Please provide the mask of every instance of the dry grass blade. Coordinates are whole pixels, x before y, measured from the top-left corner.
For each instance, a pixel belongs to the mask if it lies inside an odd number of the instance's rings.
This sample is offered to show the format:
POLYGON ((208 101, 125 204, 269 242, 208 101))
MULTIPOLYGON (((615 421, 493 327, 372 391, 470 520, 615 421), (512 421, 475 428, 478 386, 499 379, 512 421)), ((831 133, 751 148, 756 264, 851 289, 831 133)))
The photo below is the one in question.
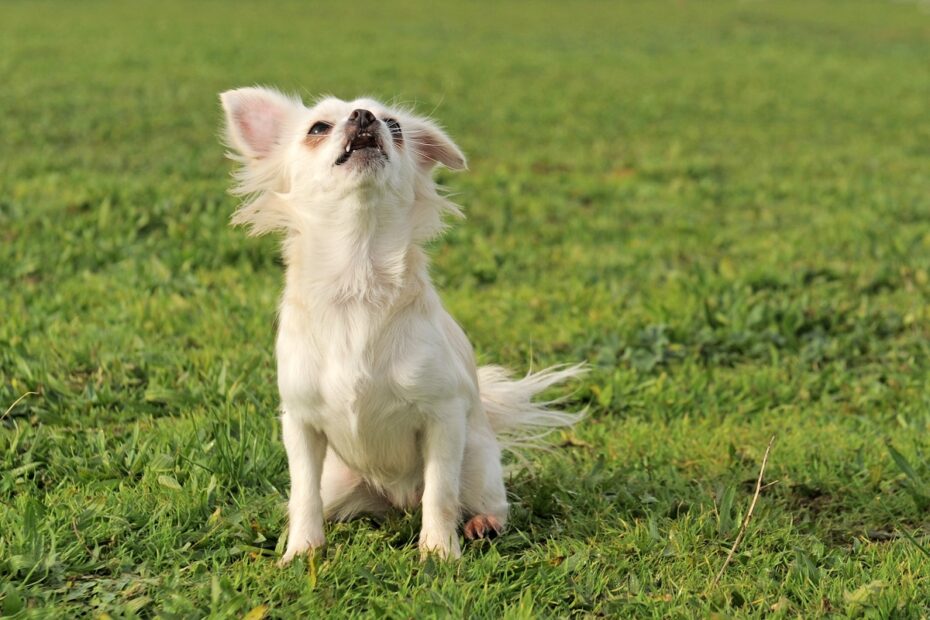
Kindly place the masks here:
POLYGON ((2 415, 0 415, 0 420, 5 419, 15 407, 17 404, 27 397, 31 395, 36 395, 39 393, 32 391, 30 391, 23 394, 12 403, 2 415))
POLYGON ((764 454, 755 488, 754 494, 748 510, 742 522, 735 540, 723 564, 710 585, 708 589, 712 589, 718 584, 744 537, 762 488, 762 483, 765 470, 770 453, 776 437, 773 435, 770 440, 764 454))

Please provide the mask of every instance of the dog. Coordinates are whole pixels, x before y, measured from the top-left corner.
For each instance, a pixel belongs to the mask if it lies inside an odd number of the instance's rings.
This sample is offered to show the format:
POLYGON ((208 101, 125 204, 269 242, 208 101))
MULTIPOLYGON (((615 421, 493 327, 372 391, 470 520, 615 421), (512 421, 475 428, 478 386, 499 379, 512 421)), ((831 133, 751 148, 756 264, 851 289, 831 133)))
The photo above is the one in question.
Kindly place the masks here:
POLYGON ((421 554, 460 558, 459 526, 465 517, 464 534, 467 539, 488 538, 503 532, 509 511, 501 461, 502 449, 574 423, 584 414, 561 412, 533 400, 541 391, 585 372, 581 365, 553 367, 513 381, 504 369, 494 366, 476 367, 472 346, 461 328, 445 310, 430 279, 423 244, 443 232, 445 216, 461 216, 460 210, 440 193, 431 175, 437 164, 455 171, 466 169, 466 157, 444 131, 431 120, 366 98, 349 102, 329 97, 310 107, 273 89, 252 87, 221 93, 228 156, 239 163, 232 193, 246 198, 231 219, 257 235, 282 230, 286 282, 280 305, 276 350, 282 431, 290 478, 287 545, 280 564, 325 543, 324 520, 344 520, 361 513, 379 515, 392 508, 422 507, 421 554))

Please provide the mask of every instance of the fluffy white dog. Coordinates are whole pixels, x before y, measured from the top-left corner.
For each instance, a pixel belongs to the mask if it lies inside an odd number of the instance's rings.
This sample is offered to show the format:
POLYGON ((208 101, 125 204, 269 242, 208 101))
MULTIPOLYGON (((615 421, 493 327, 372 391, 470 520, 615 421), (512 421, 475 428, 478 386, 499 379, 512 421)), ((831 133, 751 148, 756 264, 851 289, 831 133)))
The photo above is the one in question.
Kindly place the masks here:
POLYGON ((407 509, 422 503, 421 552, 460 557, 458 528, 463 516, 469 518, 463 530, 467 538, 490 537, 504 529, 509 511, 501 464, 501 446, 575 422, 579 416, 555 411, 531 399, 545 388, 582 372, 578 366, 549 369, 513 382, 501 367, 476 367, 469 340, 444 308, 429 278, 423 243, 443 231, 443 215, 461 212, 437 192, 431 172, 438 163, 456 171, 467 167, 463 153, 437 125, 422 117, 366 99, 349 102, 327 97, 309 109, 298 100, 266 88, 243 88, 222 93, 230 157, 241 163, 233 192, 247 197, 232 222, 249 226, 254 235, 282 229, 286 276, 276 346, 283 432, 291 483, 288 541, 282 563, 325 543, 324 518, 344 519, 361 512, 378 514, 393 506, 407 509))

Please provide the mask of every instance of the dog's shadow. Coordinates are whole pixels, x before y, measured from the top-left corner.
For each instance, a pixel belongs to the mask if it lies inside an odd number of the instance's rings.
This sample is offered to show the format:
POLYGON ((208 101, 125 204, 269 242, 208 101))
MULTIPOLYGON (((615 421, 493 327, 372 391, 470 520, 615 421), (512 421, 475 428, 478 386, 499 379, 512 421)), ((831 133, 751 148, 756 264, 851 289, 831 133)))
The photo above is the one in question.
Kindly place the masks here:
MULTIPOLYGON (((589 540, 626 523, 641 521, 665 522, 678 519, 694 511, 712 510, 713 497, 708 495, 704 487, 721 488, 733 483, 732 479, 708 482, 699 486, 681 476, 659 471, 644 471, 631 462, 609 459, 603 455, 577 458, 564 454, 560 458, 544 459, 522 466, 511 467, 506 481, 510 511, 508 526, 501 535, 491 539, 464 540, 463 553, 480 557, 494 550, 501 554, 514 554, 528 551, 547 543, 568 540, 589 540)), ((367 530, 377 532, 378 543, 402 552, 417 548, 421 522, 421 509, 405 511, 397 509, 378 516, 364 515, 336 525, 334 533, 337 538, 356 539, 358 534, 367 530)), ((741 486, 737 491, 738 500, 742 494, 741 486)))
MULTIPOLYGON (((525 468, 513 473, 507 481, 510 516, 505 532, 492 538, 473 540, 463 539, 463 553, 482 556, 494 549, 501 553, 513 553, 529 549, 546 540, 574 530, 574 521, 580 513, 572 509, 573 496, 577 481, 566 471, 545 470, 540 472, 525 468)), ((379 543, 401 552, 417 548, 423 511, 419 508, 410 510, 393 509, 382 515, 360 515, 349 520, 330 524, 336 538, 354 539, 362 531, 378 532, 379 543)))

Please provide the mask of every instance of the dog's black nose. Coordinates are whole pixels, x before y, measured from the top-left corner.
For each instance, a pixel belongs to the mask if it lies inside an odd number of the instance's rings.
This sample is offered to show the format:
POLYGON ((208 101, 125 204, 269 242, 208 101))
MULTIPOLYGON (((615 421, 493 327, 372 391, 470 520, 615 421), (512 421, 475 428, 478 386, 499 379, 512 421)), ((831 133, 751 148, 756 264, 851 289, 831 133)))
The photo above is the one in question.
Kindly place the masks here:
POLYGON ((364 109, 356 109, 348 116, 348 121, 358 125, 359 129, 364 129, 375 122, 376 118, 372 112, 364 109))

